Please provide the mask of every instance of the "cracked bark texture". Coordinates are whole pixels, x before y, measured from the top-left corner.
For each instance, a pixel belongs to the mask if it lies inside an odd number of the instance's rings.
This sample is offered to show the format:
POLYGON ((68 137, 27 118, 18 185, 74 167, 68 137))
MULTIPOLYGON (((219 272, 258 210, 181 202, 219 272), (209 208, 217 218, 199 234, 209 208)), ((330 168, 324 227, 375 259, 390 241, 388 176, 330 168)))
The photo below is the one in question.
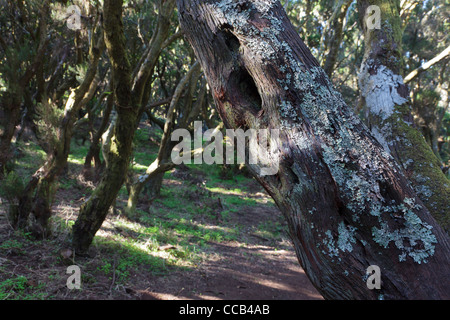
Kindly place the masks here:
POLYGON ((436 222, 416 194, 400 168, 343 100, 291 24, 279 1, 271 0, 237 1, 227 0, 178 0, 179 17, 185 35, 192 46, 204 71, 221 117, 227 128, 280 129, 279 172, 271 176, 259 176, 259 166, 248 165, 249 169, 273 198, 287 220, 290 235, 299 261, 312 283, 326 299, 438 299, 449 298, 449 275, 450 249, 448 236, 436 222), (368 290, 366 270, 372 264, 381 268, 382 290, 368 290))

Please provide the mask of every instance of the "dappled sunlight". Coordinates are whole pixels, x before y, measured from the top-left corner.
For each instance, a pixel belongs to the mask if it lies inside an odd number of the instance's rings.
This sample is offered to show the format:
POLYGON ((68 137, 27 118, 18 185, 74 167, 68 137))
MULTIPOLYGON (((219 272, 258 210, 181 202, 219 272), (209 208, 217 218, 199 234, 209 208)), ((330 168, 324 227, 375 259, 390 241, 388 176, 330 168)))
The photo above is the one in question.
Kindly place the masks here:
MULTIPOLYGON (((194 168, 194 178, 200 176, 203 183, 192 183, 190 179, 181 179, 174 174, 175 169, 166 173, 160 197, 146 205, 139 204, 136 217, 132 220, 124 214, 123 209, 128 195, 125 187, 120 191, 115 210, 111 211, 94 238, 91 248, 91 263, 96 266, 90 271, 99 282, 109 279, 116 289, 138 276, 146 279, 145 283, 153 279, 161 284, 142 287, 137 291, 146 299, 190 299, 221 300, 232 294, 243 298, 249 289, 293 296, 299 293, 286 283, 273 281, 261 272, 253 272, 251 268, 271 261, 286 260, 285 241, 281 234, 282 226, 273 220, 273 211, 270 219, 262 218, 272 210, 276 210, 270 202, 271 198, 261 191, 250 192, 255 187, 252 179, 240 177, 239 188, 230 181, 217 178, 218 168, 199 167, 194 168), (218 277, 227 277, 216 291, 210 288, 211 279, 218 277), (227 256, 222 248, 229 248, 237 253, 231 257, 227 256), (163 275, 172 281, 171 287, 156 275, 163 275), (217 266, 207 278, 202 277, 212 266, 217 266), (231 284, 233 293, 220 286, 231 284), (236 285, 233 279, 240 279, 236 285)), ((95 184, 81 176, 86 146, 75 150, 68 159, 68 170, 59 180, 51 221, 56 239, 65 247, 81 206, 95 189, 95 184)), ((282 278, 299 271, 293 266, 276 270, 282 278)), ((134 162, 135 170, 147 169, 144 165, 134 162)), ((143 163, 151 158, 142 154, 143 163)), ((294 266, 297 261, 290 259, 294 266)), ((78 258, 76 263, 82 263, 78 258)))
POLYGON ((256 203, 265 204, 270 203, 274 203, 272 198, 267 195, 260 192, 254 193, 255 194, 250 194, 246 191, 239 189, 229 189, 221 187, 204 187, 208 190, 215 194, 238 197, 241 200, 231 200, 234 198, 230 198, 229 202, 234 203, 232 202, 253 205, 256 203))
POLYGON ((167 265, 183 267, 187 267, 192 265, 188 250, 190 249, 178 245, 169 247, 168 251, 164 248, 163 244, 158 241, 158 237, 159 229, 152 229, 135 222, 131 222, 121 217, 117 217, 112 220, 108 220, 96 235, 96 243, 106 245, 113 243, 121 246, 125 249, 131 251, 161 259, 162 265, 167 265))

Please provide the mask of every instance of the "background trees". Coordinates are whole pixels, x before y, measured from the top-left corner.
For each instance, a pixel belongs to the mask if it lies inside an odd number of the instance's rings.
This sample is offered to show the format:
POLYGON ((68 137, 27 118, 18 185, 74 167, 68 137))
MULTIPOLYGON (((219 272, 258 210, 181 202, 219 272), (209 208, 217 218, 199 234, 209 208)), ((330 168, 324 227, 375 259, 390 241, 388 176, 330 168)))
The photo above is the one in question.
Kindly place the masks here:
MULTIPOLYGON (((115 208, 135 218, 140 199, 158 199, 165 171, 175 168, 168 158, 173 145, 168 140, 173 129, 180 128, 193 129, 192 122, 201 119, 209 129, 222 125, 217 110, 227 119, 224 108, 216 108, 213 97, 217 98, 217 90, 208 85, 196 58, 179 25, 175 0, 143 0, 73 1, 80 9, 80 26, 72 31, 67 25, 69 1, 0 0, 3 10, 0 21, 0 189, 2 205, 8 206, 9 220, 14 227, 29 230, 39 238, 50 235, 53 198, 62 180, 68 177, 67 164, 73 154, 83 149, 83 169, 76 177, 91 186, 74 227, 73 243, 77 253, 85 253, 110 209, 115 208), (134 137, 144 125, 159 133, 152 138, 159 148, 140 172, 133 174, 135 162, 134 137), (24 173, 19 162, 26 146, 31 141, 45 156, 45 163, 29 163, 31 173, 24 173), (114 204, 121 189, 127 195, 128 204, 114 204), (87 149, 80 148, 80 144, 87 144, 87 149)), ((449 77, 448 0, 414 1, 359 1, 285 0, 280 3, 286 11, 296 33, 300 34, 311 53, 306 59, 315 59, 345 102, 371 129, 371 133, 401 165, 420 199, 448 231, 448 206, 450 153, 449 77), (399 114, 393 119, 377 119, 367 95, 370 78, 365 76, 376 68, 369 63, 371 59, 379 59, 376 69, 387 68, 403 79, 408 87, 401 85, 401 96, 407 103, 398 106, 399 114), (387 15, 394 28, 382 28, 381 32, 371 33, 363 25, 364 9, 371 4, 381 5, 383 16, 387 15)), ((236 83, 236 90, 253 91, 252 99, 241 102, 252 110, 261 110, 258 85, 249 74, 237 69, 243 75, 236 83)), ((231 46, 238 45, 230 27, 225 38, 231 46)), ((245 112, 244 120, 255 119, 255 114, 245 112)), ((226 172, 237 168, 222 166, 226 172)), ((211 78, 212 70, 204 71, 211 78)))

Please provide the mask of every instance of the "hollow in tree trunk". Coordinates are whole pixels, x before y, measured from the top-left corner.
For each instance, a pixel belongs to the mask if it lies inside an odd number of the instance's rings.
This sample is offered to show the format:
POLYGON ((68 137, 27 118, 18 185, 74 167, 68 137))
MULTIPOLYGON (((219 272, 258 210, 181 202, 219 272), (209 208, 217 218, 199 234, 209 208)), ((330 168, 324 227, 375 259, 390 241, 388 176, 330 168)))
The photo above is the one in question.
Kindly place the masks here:
POLYGON ((249 169, 273 198, 287 220, 290 235, 299 261, 314 286, 326 299, 445 299, 450 297, 449 275, 450 250, 449 237, 432 217, 393 158, 384 150, 368 129, 345 103, 291 24, 279 1, 275 0, 234 1, 228 0, 177 0, 181 25, 203 68, 221 116, 227 128, 280 129, 279 151, 274 159, 279 161, 279 171, 274 175, 259 176, 260 166, 248 165, 249 169), (381 289, 370 290, 367 284, 367 267, 377 265, 381 272, 381 289))

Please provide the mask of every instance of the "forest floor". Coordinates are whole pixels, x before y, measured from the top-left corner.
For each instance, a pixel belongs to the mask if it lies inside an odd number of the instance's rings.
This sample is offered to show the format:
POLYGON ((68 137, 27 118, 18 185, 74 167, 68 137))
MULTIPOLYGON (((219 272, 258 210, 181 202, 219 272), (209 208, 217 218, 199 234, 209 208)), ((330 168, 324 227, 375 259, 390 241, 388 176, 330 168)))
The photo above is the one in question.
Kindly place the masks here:
MULTIPOLYGON (((54 201, 52 222, 53 234, 49 239, 37 240, 25 232, 12 229, 6 217, 7 203, 0 198, 0 299, 109 299, 174 300, 178 299, 275 300, 317 300, 323 298, 312 285, 299 264, 287 234, 283 217, 271 199, 256 181, 242 174, 223 175, 218 167, 208 166, 184 166, 167 173, 158 199, 151 201, 144 196, 138 208, 136 217, 126 217, 121 210, 126 202, 126 190, 122 190, 117 201, 116 210, 111 212, 94 239, 88 257, 70 256, 70 230, 77 216, 79 208, 94 186, 80 177, 83 150, 74 145, 77 152, 69 160, 69 168, 60 180, 60 185, 54 201), (71 265, 78 265, 81 271, 81 289, 68 290, 66 282, 69 276, 66 268, 71 265)), ((30 174, 44 156, 33 144, 28 143, 21 146, 21 159, 18 163, 22 175, 30 174)), ((146 150, 137 147, 133 169, 138 173, 146 168, 138 163, 151 163, 146 150)), ((139 138, 148 142, 145 134, 139 138)))

